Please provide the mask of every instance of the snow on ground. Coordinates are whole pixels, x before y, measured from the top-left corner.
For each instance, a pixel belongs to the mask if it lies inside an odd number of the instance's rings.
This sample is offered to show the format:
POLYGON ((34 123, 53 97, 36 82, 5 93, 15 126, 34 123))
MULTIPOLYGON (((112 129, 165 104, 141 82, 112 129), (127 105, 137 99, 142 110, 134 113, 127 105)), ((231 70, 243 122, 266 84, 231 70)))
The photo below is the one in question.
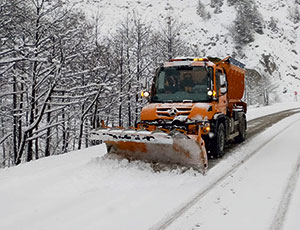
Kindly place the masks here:
POLYGON ((248 108, 247 115, 247 119, 248 121, 264 116, 275 113, 285 110, 291 109, 300 108, 300 102, 287 102, 283 103, 278 103, 267 106, 249 106, 248 108))
MULTIPOLYGON (((187 202, 209 186, 222 175, 231 171, 234 166, 239 164, 242 158, 254 152, 258 153, 238 169, 232 172, 228 178, 204 197, 175 223, 169 228, 174 229, 218 229, 213 227, 227 225, 229 229, 251 229, 264 229, 271 224, 291 173, 300 154, 300 148, 298 131, 300 127, 300 115, 294 115, 273 126, 261 134, 241 146, 237 152, 221 161, 204 176, 192 170, 182 173, 178 170, 155 172, 148 164, 140 162, 129 162, 125 160, 109 159, 102 156, 106 153, 104 144, 79 151, 72 152, 64 155, 54 156, 14 167, 0 170, 0 229, 10 230, 83 229, 147 229, 157 226, 187 202)), ((287 229, 295 229, 297 221, 297 214, 300 210, 298 197, 294 195, 284 223, 287 229)), ((299 184, 294 181, 295 191, 299 191, 299 184)), ((257 113, 265 109, 256 108, 257 113)), ((280 105, 281 109, 285 106, 280 105)))
POLYGON ((166 213, 177 205, 174 200, 184 200, 195 192, 194 184, 200 175, 189 172, 181 175, 175 172, 154 173, 148 165, 143 163, 134 163, 130 164, 125 160, 121 161, 113 160, 103 160, 100 156, 105 153, 104 145, 92 148, 21 165, 17 167, 3 170, 0 175, 0 214, 1 218, 0 229, 124 229, 141 229, 145 226, 150 226, 157 221, 166 213))
MULTIPOLYGON (((296 186, 295 190, 293 194, 294 194, 291 198, 290 203, 290 207, 287 211, 286 219, 284 223, 283 224, 283 229, 288 230, 298 229, 299 227, 299 215, 300 199, 300 195, 299 197, 300 191, 300 183, 299 179, 297 183, 297 180, 294 185, 295 186, 296 186)), ((299 174, 299 166, 298 168, 298 176, 299 174)))
MULTIPOLYGON (((243 154, 262 142, 262 148, 257 149, 255 155, 235 171, 211 191, 167 229, 203 229, 207 230, 222 229, 225 225, 227 229, 281 229, 294 230, 299 229, 297 214, 299 215, 300 208, 299 204, 292 206, 294 212, 290 212, 286 224, 287 228, 281 228, 281 225, 284 221, 284 214, 289 208, 289 203, 285 196, 290 191, 289 181, 296 166, 299 171, 300 159, 300 146, 299 139, 300 115, 298 114, 284 120, 244 145, 238 153, 243 154)), ((300 184, 299 173, 292 182, 300 184)), ((291 191, 295 199, 299 200, 298 193, 291 191)))

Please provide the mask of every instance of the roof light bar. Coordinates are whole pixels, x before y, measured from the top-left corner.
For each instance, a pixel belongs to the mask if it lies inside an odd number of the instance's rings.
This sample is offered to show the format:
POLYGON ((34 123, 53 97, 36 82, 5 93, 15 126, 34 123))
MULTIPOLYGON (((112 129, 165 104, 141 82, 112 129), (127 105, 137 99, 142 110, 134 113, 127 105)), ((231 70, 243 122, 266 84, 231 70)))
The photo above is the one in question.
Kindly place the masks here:
POLYGON ((194 58, 193 61, 210 61, 206 58, 194 58))
POLYGON ((207 61, 208 63, 209 59, 207 58, 192 58, 189 57, 185 58, 176 58, 170 59, 170 62, 183 61, 207 61))

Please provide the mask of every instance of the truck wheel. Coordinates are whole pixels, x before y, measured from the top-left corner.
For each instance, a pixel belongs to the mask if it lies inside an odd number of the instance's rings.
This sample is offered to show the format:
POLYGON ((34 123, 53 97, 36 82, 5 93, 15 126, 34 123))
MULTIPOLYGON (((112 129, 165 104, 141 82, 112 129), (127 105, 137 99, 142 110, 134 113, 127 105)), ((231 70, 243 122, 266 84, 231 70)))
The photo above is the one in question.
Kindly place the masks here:
POLYGON ((246 137, 246 121, 244 115, 241 119, 241 121, 239 127, 239 135, 235 138, 235 142, 240 143, 244 141, 245 141, 246 137))
POLYGON ((225 141, 226 140, 225 135, 225 130, 223 122, 218 125, 216 136, 211 140, 210 147, 209 157, 214 158, 218 158, 223 156, 224 155, 225 141))

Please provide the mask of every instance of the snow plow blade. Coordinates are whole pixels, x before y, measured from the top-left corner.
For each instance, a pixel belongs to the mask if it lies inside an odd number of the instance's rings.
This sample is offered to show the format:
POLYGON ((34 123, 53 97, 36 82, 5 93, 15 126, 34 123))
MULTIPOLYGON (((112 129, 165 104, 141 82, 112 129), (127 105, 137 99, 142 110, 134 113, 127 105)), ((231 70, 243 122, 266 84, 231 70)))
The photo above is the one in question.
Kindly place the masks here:
POLYGON ((203 140, 201 139, 200 143, 186 135, 179 132, 171 134, 168 134, 161 131, 155 131, 151 132, 142 130, 138 131, 134 130, 108 129, 101 129, 94 132, 91 137, 92 140, 101 140, 105 142, 108 154, 116 154, 130 160, 141 160, 147 162, 171 164, 177 164, 183 166, 190 167, 204 172, 207 167, 207 158, 203 140))

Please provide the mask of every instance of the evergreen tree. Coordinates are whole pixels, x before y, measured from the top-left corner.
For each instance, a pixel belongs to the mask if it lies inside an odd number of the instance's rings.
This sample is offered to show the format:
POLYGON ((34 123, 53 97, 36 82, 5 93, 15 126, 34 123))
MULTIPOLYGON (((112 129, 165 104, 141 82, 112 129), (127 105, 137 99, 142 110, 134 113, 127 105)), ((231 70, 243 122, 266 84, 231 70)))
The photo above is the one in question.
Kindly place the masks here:
POLYGON ((236 3, 235 2, 235 7, 237 11, 237 16, 234 22, 234 24, 232 30, 233 37, 237 45, 242 46, 243 46, 254 41, 254 39, 255 33, 262 34, 263 34, 263 21, 261 16, 259 13, 255 4, 252 0, 250 1, 243 0, 236 3))
POLYGON ((222 12, 221 8, 223 5, 223 0, 211 0, 210 6, 213 8, 215 8, 214 11, 215 14, 218 14, 222 12))
POLYGON ((196 11, 199 16, 205 20, 209 19, 211 16, 210 17, 209 11, 208 13, 205 9, 205 5, 200 1, 202 0, 198 0, 198 3, 196 11))

